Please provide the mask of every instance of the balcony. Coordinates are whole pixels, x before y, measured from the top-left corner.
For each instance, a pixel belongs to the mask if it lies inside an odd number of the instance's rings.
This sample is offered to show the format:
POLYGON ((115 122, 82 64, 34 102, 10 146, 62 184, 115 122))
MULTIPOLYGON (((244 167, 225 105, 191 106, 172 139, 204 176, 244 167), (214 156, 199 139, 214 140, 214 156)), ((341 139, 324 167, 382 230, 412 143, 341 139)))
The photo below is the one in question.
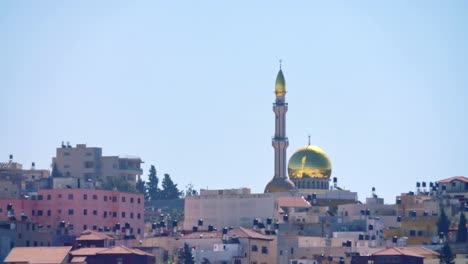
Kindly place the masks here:
POLYGON ((128 171, 132 171, 137 173, 138 174, 142 174, 143 172, 143 170, 142 169, 138 167, 126 166, 119 166, 119 170, 128 171))

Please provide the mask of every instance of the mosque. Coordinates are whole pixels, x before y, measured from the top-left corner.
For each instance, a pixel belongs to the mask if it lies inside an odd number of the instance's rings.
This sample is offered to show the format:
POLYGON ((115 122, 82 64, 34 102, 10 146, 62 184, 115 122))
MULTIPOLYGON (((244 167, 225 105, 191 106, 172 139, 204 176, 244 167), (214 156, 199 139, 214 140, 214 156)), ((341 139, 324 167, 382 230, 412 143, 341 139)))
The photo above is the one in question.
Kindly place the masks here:
MULTIPOLYGON (((286 174, 286 150, 289 144, 286 134, 286 113, 288 109, 288 105, 285 99, 286 91, 286 83, 281 66, 276 79, 275 89, 276 99, 273 105, 273 111, 275 114, 275 133, 272 141, 272 145, 274 149, 274 177, 265 187, 265 193, 288 192, 300 191, 302 193, 316 192, 330 189, 331 163, 329 158, 325 152, 320 148, 316 146, 310 145, 310 136, 309 139, 309 144, 299 149, 293 154, 289 160, 287 170, 289 177, 286 174)), ((334 181, 336 184, 336 177, 334 181)))
MULTIPOLYGON (((253 218, 265 219, 270 218, 281 221, 283 212, 280 206, 282 200, 302 204, 304 198, 310 196, 312 205, 326 209, 335 208, 341 204, 352 204, 357 202, 357 193, 342 189, 337 186, 336 176, 333 180, 333 186, 329 186, 331 174, 331 162, 326 153, 318 147, 309 144, 297 150, 291 157, 286 168, 287 155, 286 151, 289 143, 286 133, 286 113, 288 109, 288 105, 285 99, 286 91, 286 83, 281 66, 276 79, 275 89, 276 99, 273 105, 273 111, 275 115, 275 133, 271 143, 274 149, 274 176, 265 188, 264 193, 251 193, 249 188, 215 190, 201 189, 199 195, 187 196, 184 200, 184 211, 185 217, 183 225, 185 230, 190 230, 201 218, 210 225, 218 227, 231 226, 238 226, 251 227, 253 218)), ((307 202, 307 206, 312 206, 307 202)))

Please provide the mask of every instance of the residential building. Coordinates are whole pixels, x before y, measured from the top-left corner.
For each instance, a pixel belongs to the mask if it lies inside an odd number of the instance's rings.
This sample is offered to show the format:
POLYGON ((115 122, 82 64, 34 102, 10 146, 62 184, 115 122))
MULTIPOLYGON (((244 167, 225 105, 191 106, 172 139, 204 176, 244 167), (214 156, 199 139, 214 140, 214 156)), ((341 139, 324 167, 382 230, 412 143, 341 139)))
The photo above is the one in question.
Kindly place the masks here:
POLYGON ((0 220, 8 220, 12 217, 18 218, 24 216, 34 223, 40 224, 46 227, 57 227, 62 226, 68 228, 70 233, 77 235, 86 230, 115 230, 116 224, 120 224, 121 233, 125 232, 127 236, 141 237, 143 235, 144 221, 143 217, 144 211, 144 199, 142 194, 92 189, 43 189, 27 199, 14 199, 0 200, 0 220))
MULTIPOLYGON (((94 147, 88 147, 84 144, 77 144, 75 148, 68 144, 66 145, 62 143, 62 146, 56 149, 56 155, 52 160, 53 168, 55 167, 58 171, 57 173, 66 178, 70 177, 76 179, 76 184, 78 188, 92 188, 103 184, 107 177, 115 177, 126 181, 135 186, 137 178, 143 173, 141 166, 142 161, 140 157, 124 156, 102 156, 102 148, 94 147)), ((55 185, 64 189, 66 186, 55 185)))

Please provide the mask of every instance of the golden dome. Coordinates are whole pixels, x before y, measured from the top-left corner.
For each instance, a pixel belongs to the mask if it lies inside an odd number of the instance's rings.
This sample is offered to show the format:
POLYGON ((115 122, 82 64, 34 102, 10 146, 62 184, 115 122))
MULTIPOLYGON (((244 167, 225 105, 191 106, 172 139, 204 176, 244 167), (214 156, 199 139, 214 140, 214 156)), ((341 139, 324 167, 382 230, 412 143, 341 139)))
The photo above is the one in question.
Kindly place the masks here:
POLYGON ((295 190, 295 186, 293 182, 290 179, 286 178, 274 177, 267 185, 265 188, 265 193, 279 192, 289 192, 295 190))
POLYGON ((285 85, 286 87, 284 76, 281 69, 280 69, 277 75, 275 86, 275 94, 278 96, 284 96, 286 92, 286 90, 285 85))
POLYGON ((297 150, 291 157, 288 164, 288 173, 290 178, 330 178, 332 169, 330 160, 326 153, 320 148, 316 146, 308 145, 297 150))

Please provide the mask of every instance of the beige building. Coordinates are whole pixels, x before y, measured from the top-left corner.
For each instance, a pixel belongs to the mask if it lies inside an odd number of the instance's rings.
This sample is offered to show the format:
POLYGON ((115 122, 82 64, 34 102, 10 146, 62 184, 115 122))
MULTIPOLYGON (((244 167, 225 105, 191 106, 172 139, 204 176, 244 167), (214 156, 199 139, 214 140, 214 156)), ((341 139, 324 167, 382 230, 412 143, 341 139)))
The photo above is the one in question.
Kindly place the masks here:
POLYGON ((184 210, 185 216, 183 228, 190 231, 194 225, 197 225, 199 219, 203 219, 206 226, 202 228, 206 229, 209 224, 219 229, 230 226, 239 227, 237 226, 251 227, 254 219, 257 218, 264 220, 269 217, 277 220, 279 216, 275 207, 275 198, 279 193, 251 194, 249 189, 244 188, 242 189, 218 190, 201 190, 200 195, 186 197, 185 200, 184 210))
POLYGON ((76 184, 80 187, 88 187, 85 185, 90 185, 90 187, 94 187, 106 180, 106 177, 118 177, 129 182, 134 186, 138 177, 143 173, 141 166, 142 161, 139 157, 125 156, 102 156, 102 148, 94 147, 88 147, 84 144, 77 144, 75 148, 69 145, 62 144, 56 151, 56 156, 52 160, 52 166, 57 169, 59 174, 63 177, 71 177, 79 180, 76 184))

